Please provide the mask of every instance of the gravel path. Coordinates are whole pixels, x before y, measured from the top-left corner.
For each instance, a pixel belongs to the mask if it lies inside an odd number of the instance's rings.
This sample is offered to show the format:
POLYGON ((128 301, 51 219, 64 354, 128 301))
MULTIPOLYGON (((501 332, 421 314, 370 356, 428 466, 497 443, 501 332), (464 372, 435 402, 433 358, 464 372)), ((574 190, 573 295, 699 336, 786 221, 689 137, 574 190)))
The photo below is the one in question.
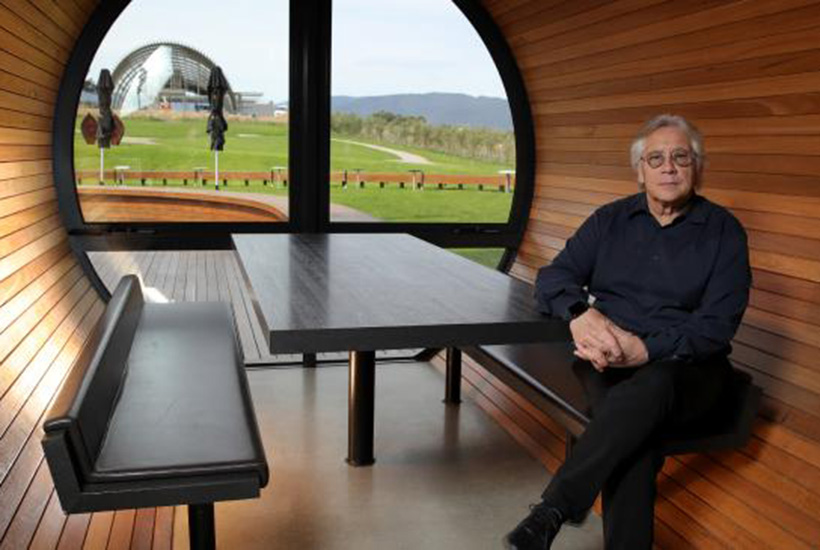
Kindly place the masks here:
POLYGON ((349 140, 332 138, 332 141, 351 144, 369 148, 391 154, 399 157, 396 161, 401 162, 415 164, 434 164, 430 160, 422 156, 382 146, 349 140))

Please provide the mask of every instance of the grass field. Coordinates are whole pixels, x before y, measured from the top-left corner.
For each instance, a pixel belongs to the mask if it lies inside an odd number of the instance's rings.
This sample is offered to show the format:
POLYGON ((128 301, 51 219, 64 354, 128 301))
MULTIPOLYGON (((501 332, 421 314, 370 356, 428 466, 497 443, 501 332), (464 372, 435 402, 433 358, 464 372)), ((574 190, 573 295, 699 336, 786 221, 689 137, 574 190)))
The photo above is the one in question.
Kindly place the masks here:
MULTIPOLYGON (((361 190, 352 186, 343 190, 337 182, 331 185, 331 202, 360 210, 385 221, 500 223, 506 222, 512 199, 512 194, 498 192, 496 188, 480 191, 474 188, 440 190, 429 186, 423 191, 400 189, 394 185, 381 189, 371 185, 361 190)), ((213 156, 209 148, 209 138, 205 132, 205 119, 164 120, 144 118, 125 118, 127 142, 105 151, 106 169, 126 165, 133 170, 192 170, 198 167, 213 168, 213 156)), ((370 172, 405 172, 419 167, 429 174, 496 175, 508 166, 474 161, 423 149, 382 145, 423 156, 433 163, 422 165, 400 162, 395 155, 354 144, 333 140, 331 144, 331 171, 359 169, 370 172)), ((250 121, 230 121, 225 150, 220 153, 220 170, 266 171, 276 166, 286 167, 288 145, 287 124, 250 121)), ((75 170, 97 170, 99 166, 99 149, 84 142, 78 131, 75 137, 75 170)), ((486 265, 496 267, 502 251, 498 249, 460 249, 459 253, 486 265)), ((285 195, 288 190, 252 182, 247 186, 238 182, 230 182, 229 191, 285 195)), ((180 186, 181 182, 168 181, 168 186, 180 186)), ((147 185, 162 185, 148 180, 147 185)), ((126 183, 139 186, 138 181, 126 183)))
MULTIPOLYGON (((144 118, 128 118, 124 121, 126 142, 105 152, 107 166, 126 165, 135 170, 192 170, 199 166, 212 167, 213 159, 209 146, 209 138, 205 131, 206 123, 204 119, 161 120, 144 118), (128 143, 135 138, 142 143, 128 143)), ((429 173, 484 175, 494 175, 510 166, 474 161, 437 152, 405 147, 392 147, 424 156, 434 164, 418 165, 401 162, 392 154, 349 143, 335 141, 331 142, 331 171, 359 169, 372 172, 402 172, 419 167, 429 173)), ((230 121, 225 148, 220 154, 220 170, 263 171, 275 166, 287 166, 287 125, 274 122, 230 121)), ((80 170, 93 170, 99 168, 99 151, 96 146, 86 144, 79 133, 79 119, 75 141, 75 169, 80 170)))
POLYGON ((513 194, 502 193, 495 190, 478 191, 473 189, 448 189, 440 190, 428 187, 421 191, 414 191, 409 188, 401 189, 394 186, 381 189, 372 186, 361 189, 349 188, 343 191, 338 185, 331 186, 331 202, 351 207, 388 221, 431 222, 447 221, 460 222, 505 223, 509 214, 513 194))

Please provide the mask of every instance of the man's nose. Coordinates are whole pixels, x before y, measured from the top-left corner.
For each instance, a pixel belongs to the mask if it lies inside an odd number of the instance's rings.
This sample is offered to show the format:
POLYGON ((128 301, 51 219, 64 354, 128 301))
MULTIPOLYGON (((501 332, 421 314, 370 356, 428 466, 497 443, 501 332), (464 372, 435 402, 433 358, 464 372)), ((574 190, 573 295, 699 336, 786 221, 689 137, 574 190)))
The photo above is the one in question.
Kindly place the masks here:
POLYGON ((677 173, 677 166, 674 162, 671 154, 664 157, 664 161, 661 167, 663 172, 672 173, 677 173))

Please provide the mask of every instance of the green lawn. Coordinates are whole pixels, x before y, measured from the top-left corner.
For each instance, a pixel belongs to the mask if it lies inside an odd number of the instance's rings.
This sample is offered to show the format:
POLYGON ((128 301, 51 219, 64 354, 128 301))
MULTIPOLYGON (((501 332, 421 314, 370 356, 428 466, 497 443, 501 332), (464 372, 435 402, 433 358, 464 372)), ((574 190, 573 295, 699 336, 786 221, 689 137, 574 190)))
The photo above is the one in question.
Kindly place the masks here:
POLYGON ((401 189, 394 185, 381 189, 374 185, 361 189, 351 186, 343 191, 337 184, 331 187, 331 202, 345 205, 389 221, 432 222, 444 221, 467 222, 505 223, 509 214, 513 194, 499 192, 497 189, 480 191, 473 189, 465 189, 461 190, 450 188, 442 190, 429 186, 422 190, 413 190, 409 187, 401 189))
MULTIPOLYGON (((500 192, 494 186, 480 192, 474 188, 440 190, 430 185, 422 191, 399 189, 394 183, 382 189, 372 184, 363 189, 353 187, 343 190, 337 182, 331 185, 331 202, 351 207, 386 221, 425 222, 506 222, 513 195, 500 192)), ((141 143, 124 143, 105 152, 106 168, 125 165, 134 170, 192 170, 198 167, 213 168, 213 157, 203 119, 162 120, 143 118, 128 118, 124 120, 127 138, 137 138, 141 143)), ((496 175, 508 166, 484 163, 426 150, 381 144, 385 146, 424 156, 434 164, 420 165, 399 162, 393 154, 335 140, 331 142, 331 171, 360 169, 371 172, 405 172, 414 168, 421 168, 428 173, 484 175, 496 175)), ((220 170, 266 171, 275 166, 287 167, 287 125, 278 123, 229 121, 230 126, 224 151, 220 153, 220 170)), ((78 130, 75 139, 75 169, 80 170, 97 170, 99 166, 99 149, 84 142, 78 130)), ((231 182, 227 190, 243 192, 286 195, 288 190, 252 181, 247 187, 241 182, 231 182)), ((501 254, 499 250, 464 249, 464 255, 495 268, 501 254)), ((162 181, 148 181, 146 185, 162 185, 162 181)), ((168 186, 181 186, 181 182, 168 181, 168 186)), ((128 185, 140 185, 132 180, 128 185)))
MULTIPOLYGON (((154 143, 125 143, 105 151, 106 166, 128 165, 135 170, 192 170, 197 167, 213 167, 213 156, 209 148, 209 138, 205 131, 205 120, 155 120, 140 118, 125 118, 125 137, 149 140, 154 143)), ((245 122, 231 122, 225 150, 220 155, 220 169, 251 171, 269 170, 272 166, 287 166, 287 126, 280 124, 245 122)), ((75 133, 75 170, 95 170, 99 168, 99 151, 96 145, 87 145, 79 133, 75 133)))
POLYGON ((505 249, 499 248, 451 248, 450 251, 465 257, 475 262, 486 266, 493 269, 497 267, 503 253, 505 249))
MULTIPOLYGON (((124 143, 105 152, 107 166, 127 165, 136 170, 192 170, 199 166, 213 167, 213 157, 209 147, 209 138, 205 132, 205 119, 160 120, 144 118, 125 118, 126 137, 141 139, 144 143, 124 143)), ((337 141, 335 135, 331 145, 331 171, 360 169, 372 172, 402 172, 421 167, 426 173, 493 175, 510 166, 480 162, 421 149, 383 145, 421 155, 430 160, 433 164, 419 165, 401 162, 392 154, 349 143, 337 141)), ((230 121, 224 150, 220 154, 220 170, 264 171, 276 166, 287 166, 287 124, 248 121, 244 122, 230 121)), ((80 170, 96 170, 99 166, 99 151, 96 146, 86 144, 80 136, 78 119, 75 141, 75 169, 80 170)))

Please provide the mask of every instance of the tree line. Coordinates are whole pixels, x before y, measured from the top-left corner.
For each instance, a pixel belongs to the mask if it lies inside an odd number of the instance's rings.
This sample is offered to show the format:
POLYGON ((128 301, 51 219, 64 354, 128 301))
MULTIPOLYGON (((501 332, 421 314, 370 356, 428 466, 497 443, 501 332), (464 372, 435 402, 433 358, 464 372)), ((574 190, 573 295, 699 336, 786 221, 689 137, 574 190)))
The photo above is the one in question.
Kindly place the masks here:
POLYGON ((418 147, 476 160, 506 164, 512 167, 515 163, 515 141, 513 132, 493 129, 446 125, 430 125, 423 116, 407 116, 385 111, 379 111, 365 117, 350 113, 333 112, 331 116, 331 132, 338 136, 367 139, 388 144, 418 147))

